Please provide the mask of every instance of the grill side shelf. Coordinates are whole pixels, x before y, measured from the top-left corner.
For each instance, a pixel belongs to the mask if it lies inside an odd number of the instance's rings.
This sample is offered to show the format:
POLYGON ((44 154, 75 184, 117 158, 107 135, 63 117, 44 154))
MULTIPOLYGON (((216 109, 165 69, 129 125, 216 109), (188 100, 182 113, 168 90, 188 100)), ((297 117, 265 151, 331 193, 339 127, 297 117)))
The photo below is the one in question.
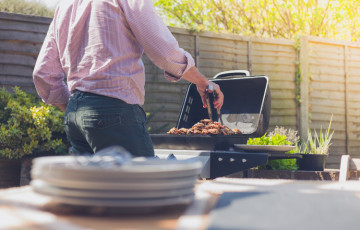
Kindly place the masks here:
POLYGON ((213 179, 219 177, 225 176, 241 171, 247 170, 257 166, 261 166, 267 164, 269 153, 256 153, 234 152, 227 152, 215 151, 211 153, 210 162, 210 179, 213 179))

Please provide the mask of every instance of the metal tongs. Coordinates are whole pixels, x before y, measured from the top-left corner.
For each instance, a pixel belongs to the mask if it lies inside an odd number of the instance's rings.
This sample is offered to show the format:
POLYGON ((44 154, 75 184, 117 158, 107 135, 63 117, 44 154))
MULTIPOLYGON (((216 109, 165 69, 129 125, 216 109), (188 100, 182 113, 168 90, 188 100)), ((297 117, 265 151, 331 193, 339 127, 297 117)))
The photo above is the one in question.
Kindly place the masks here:
MULTIPOLYGON (((210 120, 213 121, 212 117, 212 113, 210 99, 210 91, 212 92, 214 100, 218 97, 217 96, 216 90, 215 92, 212 84, 209 84, 208 88, 205 91, 205 96, 207 105, 207 109, 209 117, 210 120)), ((220 109, 217 109, 218 121, 219 122, 223 125, 222 116, 221 118, 221 113, 220 109)))

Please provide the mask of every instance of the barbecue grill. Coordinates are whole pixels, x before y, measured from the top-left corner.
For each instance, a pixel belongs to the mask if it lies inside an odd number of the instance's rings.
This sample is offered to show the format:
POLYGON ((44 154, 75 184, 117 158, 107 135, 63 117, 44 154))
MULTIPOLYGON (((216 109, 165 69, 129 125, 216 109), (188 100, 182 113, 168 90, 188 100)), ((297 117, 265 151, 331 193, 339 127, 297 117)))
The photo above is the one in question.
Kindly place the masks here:
MULTIPOLYGON (((151 136, 155 150, 155 155, 161 158, 168 158, 181 159, 196 158, 202 161, 204 166, 200 176, 202 178, 214 178, 227 175, 252 168, 257 166, 264 165, 271 156, 279 157, 279 153, 274 154, 269 151, 244 151, 235 147, 239 144, 245 144, 250 137, 259 137, 265 134, 268 128, 270 118, 271 100, 268 77, 264 75, 258 76, 249 76, 248 71, 237 70, 224 72, 218 74, 211 80, 219 85, 224 95, 224 103, 221 111, 222 123, 231 129, 237 128, 243 133, 240 135, 188 135, 152 134, 151 136)), ((210 118, 206 109, 202 107, 202 101, 195 84, 189 84, 177 122, 177 128, 189 128, 201 120, 210 118)), ((216 110, 212 107, 213 120, 217 121, 218 119, 216 110)), ((213 104, 213 99, 210 94, 210 103, 213 104)))

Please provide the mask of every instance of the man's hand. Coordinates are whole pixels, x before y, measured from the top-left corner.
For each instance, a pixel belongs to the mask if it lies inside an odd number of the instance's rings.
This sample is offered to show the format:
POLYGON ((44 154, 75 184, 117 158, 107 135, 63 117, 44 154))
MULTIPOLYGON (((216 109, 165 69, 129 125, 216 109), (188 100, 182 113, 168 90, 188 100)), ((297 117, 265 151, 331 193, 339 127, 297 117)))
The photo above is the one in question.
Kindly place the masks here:
MULTIPOLYGON (((214 108, 219 109, 223 106, 224 96, 218 84, 215 83, 210 81, 198 71, 196 67, 192 67, 184 74, 182 78, 190 82, 195 84, 197 86, 197 90, 200 95, 202 99, 204 109, 205 107, 206 109, 207 105, 205 95, 205 90, 209 88, 210 83, 213 87, 213 90, 216 92, 217 96, 214 101, 214 108)), ((211 90, 210 93, 212 92, 211 90)))
POLYGON ((203 108, 207 108, 207 104, 205 94, 206 89, 209 89, 209 85, 212 85, 213 89, 213 91, 209 91, 211 94, 214 90, 215 91, 217 96, 218 97, 214 98, 214 108, 218 109, 222 109, 221 108, 223 104, 224 96, 218 84, 214 83, 215 82, 208 81, 207 84, 203 85, 198 84, 197 87, 197 89, 202 99, 203 104, 203 108))

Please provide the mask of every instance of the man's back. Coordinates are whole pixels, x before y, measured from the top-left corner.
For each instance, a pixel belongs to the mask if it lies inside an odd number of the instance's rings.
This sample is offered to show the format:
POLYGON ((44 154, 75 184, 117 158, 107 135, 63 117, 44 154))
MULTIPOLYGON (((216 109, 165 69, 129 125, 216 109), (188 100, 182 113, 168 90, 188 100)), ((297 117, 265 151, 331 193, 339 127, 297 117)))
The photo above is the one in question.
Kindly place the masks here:
MULTIPOLYGON (((55 14, 54 23, 54 30, 56 41, 58 45, 60 61, 64 71, 68 78, 68 84, 70 88, 75 88, 86 91, 106 88, 110 90, 121 82, 122 89, 133 88, 125 78, 132 77, 132 81, 138 81, 141 85, 143 77, 143 66, 140 60, 143 50, 132 33, 125 18, 124 13, 115 0, 85 0, 72 0, 61 2, 55 14)), ((128 96, 127 98, 130 102, 135 103, 140 101, 132 101, 128 96)), ((142 97, 144 93, 138 92, 138 96, 142 97)), ((107 92, 98 92, 101 94, 107 94, 107 92)))
MULTIPOLYGON (((149 58, 159 67, 166 71, 165 77, 169 80, 179 80, 184 72, 194 66, 194 61, 190 54, 179 48, 176 40, 157 14, 151 0, 62 0, 56 10, 54 19, 51 25, 38 59, 38 63, 34 72, 34 79, 35 85, 42 85, 37 92, 46 102, 56 96, 46 95, 50 88, 55 84, 59 87, 65 88, 58 82, 54 82, 53 77, 41 75, 45 72, 60 76, 64 73, 67 77, 69 91, 78 90, 116 98, 120 99, 130 104, 144 104, 145 86, 145 75, 144 66, 141 59, 144 50, 149 58), (43 71, 37 71, 37 67, 41 67, 43 71), (41 88, 47 88, 42 93, 41 88), (45 61, 47 66, 42 66, 45 61), (45 79, 48 82, 40 82, 45 79)), ((64 96, 61 101, 65 102, 69 96, 64 96)))

